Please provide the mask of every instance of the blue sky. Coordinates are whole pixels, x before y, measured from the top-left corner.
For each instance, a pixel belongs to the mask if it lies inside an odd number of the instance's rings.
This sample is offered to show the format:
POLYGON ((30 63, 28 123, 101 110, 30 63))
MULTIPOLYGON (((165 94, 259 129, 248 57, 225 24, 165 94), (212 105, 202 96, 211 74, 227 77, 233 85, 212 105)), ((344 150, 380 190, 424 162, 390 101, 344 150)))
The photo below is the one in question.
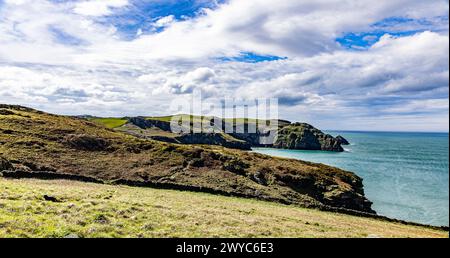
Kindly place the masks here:
POLYGON ((425 18, 416 19, 405 17, 389 17, 371 24, 369 29, 367 31, 355 32, 350 32, 346 33, 341 37, 336 38, 336 41, 344 48, 356 50, 366 50, 376 43, 383 36, 387 34, 397 37, 409 36, 426 31, 445 32, 446 28, 441 27, 442 24, 449 24, 448 15, 433 17, 431 21, 425 18))
POLYGON ((130 39, 135 38, 137 32, 140 28, 144 33, 153 33, 157 31, 161 32, 151 24, 160 18, 173 15, 175 20, 185 20, 200 15, 203 8, 216 8, 221 1, 205 1, 191 0, 179 1, 175 0, 161 1, 150 1, 134 0, 130 1, 130 5, 112 14, 100 19, 101 23, 112 24, 118 28, 123 37, 130 39))
POLYGON ((226 1, 194 0, 183 1, 167 0, 15 0, 0 0, 0 102, 26 105, 52 112, 68 114, 86 114, 112 116, 135 115, 162 115, 170 112, 169 103, 178 97, 188 98, 194 89, 202 90, 206 101, 216 102, 224 98, 279 98, 281 118, 297 121, 305 121, 324 129, 410 131, 448 131, 448 0, 341 1, 331 0, 325 5, 313 0, 270 1, 266 0, 226 1))

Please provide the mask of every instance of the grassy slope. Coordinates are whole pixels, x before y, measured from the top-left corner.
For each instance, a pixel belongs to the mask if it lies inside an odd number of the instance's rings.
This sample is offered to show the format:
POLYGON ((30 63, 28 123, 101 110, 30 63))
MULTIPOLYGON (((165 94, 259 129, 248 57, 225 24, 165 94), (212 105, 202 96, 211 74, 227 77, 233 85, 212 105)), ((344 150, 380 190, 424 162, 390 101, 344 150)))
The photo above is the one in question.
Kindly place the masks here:
POLYGON ((296 204, 307 207, 322 207, 327 205, 368 211, 369 205, 363 196, 361 179, 352 173, 328 166, 295 160, 275 158, 259 154, 217 147, 180 145, 144 140, 109 129, 85 120, 62 116, 53 115, 21 107, 0 105, 3 114, 0 114, 0 157, 4 157, 21 170, 50 171, 57 173, 94 177, 100 180, 163 185, 170 187, 197 189, 235 195, 296 204), (96 147, 88 151, 84 147, 96 147))
POLYGON ((115 128, 120 127, 127 123, 128 122, 126 119, 118 118, 93 118, 88 120, 90 120, 90 121, 101 124, 108 128, 115 128))
POLYGON ((80 237, 448 237, 448 232, 422 227, 319 211, 261 201, 199 193, 121 186, 103 185, 63 180, 49 181, 31 179, 9 180, 0 178, 0 237, 64 237, 70 234, 75 234, 80 237), (58 203, 43 201, 43 194, 54 196, 62 201, 58 203))
MULTIPOLYGON (((181 119, 185 121, 198 122, 202 122, 203 119, 211 119, 212 117, 199 116, 184 114, 178 114, 180 115, 176 115, 178 119, 183 118, 181 119)), ((171 115, 169 116, 164 116, 148 117, 145 119, 152 120, 156 120, 166 122, 171 122, 171 121, 174 116, 175 115, 171 115)))

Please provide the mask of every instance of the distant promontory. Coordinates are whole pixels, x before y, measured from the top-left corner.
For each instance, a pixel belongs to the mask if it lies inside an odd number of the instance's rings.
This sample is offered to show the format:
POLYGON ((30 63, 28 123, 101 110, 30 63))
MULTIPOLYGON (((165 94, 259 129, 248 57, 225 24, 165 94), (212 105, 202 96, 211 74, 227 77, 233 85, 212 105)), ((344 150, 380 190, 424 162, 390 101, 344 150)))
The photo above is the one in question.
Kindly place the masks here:
MULTIPOLYGON (((348 141, 341 136, 335 137, 325 133, 309 124, 305 123, 294 123, 284 120, 277 120, 276 126, 273 126, 263 132, 258 125, 260 123, 266 123, 266 120, 246 119, 218 119, 213 117, 207 118, 211 123, 220 132, 208 133, 172 133, 170 123, 172 116, 166 116, 164 117, 137 117, 115 118, 87 118, 90 120, 101 123, 116 130, 128 133, 138 137, 173 143, 186 144, 206 144, 223 146, 229 148, 249 150, 253 147, 269 147, 286 149, 307 150, 318 150, 340 152, 344 151, 342 145, 348 144, 348 141), (269 132, 277 129, 277 136, 272 143, 266 144, 261 144, 261 138, 266 136, 269 132), (225 133, 225 127, 230 127, 235 130, 231 133, 225 133)), ((206 118, 182 114, 183 119, 189 119, 192 124, 206 118)))

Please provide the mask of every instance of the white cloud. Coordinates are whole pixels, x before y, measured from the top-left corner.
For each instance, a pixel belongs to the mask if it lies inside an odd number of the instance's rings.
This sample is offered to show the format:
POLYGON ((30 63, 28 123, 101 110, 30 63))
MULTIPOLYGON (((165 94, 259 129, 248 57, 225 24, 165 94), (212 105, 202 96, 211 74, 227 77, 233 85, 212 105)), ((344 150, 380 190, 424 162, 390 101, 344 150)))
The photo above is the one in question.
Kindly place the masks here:
POLYGON ((112 13, 113 8, 118 8, 127 6, 129 4, 128 0, 86 0, 88 1, 77 2, 73 10, 75 13, 88 16, 103 16, 112 14, 112 13))
POLYGON ((151 74, 147 75, 143 75, 138 78, 138 81, 146 83, 160 84, 153 90, 153 94, 157 95, 166 93, 179 94, 191 93, 194 88, 203 89, 211 93, 211 85, 208 85, 213 79, 216 76, 215 71, 207 67, 201 67, 183 74, 165 73, 160 73, 153 75, 151 74))
POLYGON ((205 67, 200 67, 202 68, 197 68, 197 69, 186 74, 186 75, 184 78, 185 81, 195 83, 203 83, 208 81, 212 79, 215 75, 214 69, 213 71, 212 69, 205 67))
POLYGON ((156 27, 165 27, 171 24, 175 21, 175 16, 173 15, 168 15, 170 16, 166 16, 159 19, 155 22, 152 24, 156 27))
POLYGON ((330 52, 339 48, 334 39, 343 33, 364 31, 368 29, 371 24, 387 17, 398 16, 406 16, 419 18, 437 15, 445 15, 448 10, 448 2, 439 0, 431 2, 396 0, 398 1, 372 1, 368 2, 360 1, 303 1, 291 0, 271 2, 260 0, 233 0, 215 10, 207 10, 205 15, 198 18, 174 23, 162 33, 147 35, 129 45, 134 49, 138 49, 149 58, 167 58, 171 57, 180 58, 194 58, 225 55, 237 55, 239 51, 246 51, 283 56, 309 56, 323 52, 330 52))
MULTIPOLYGON (((408 1, 404 0, 382 1, 274 1, 250 0, 242 1, 232 0, 216 9, 206 11, 197 17, 177 20, 171 14, 159 19, 152 25, 165 28, 161 32, 150 34, 140 32, 135 39, 122 39, 114 26, 99 19, 133 3, 126 1, 71 1, 63 3, 43 0, 7 0, 0 8, 0 101, 28 105, 50 111, 76 114, 91 113, 98 115, 153 115, 166 113, 168 103, 176 94, 188 94, 195 88, 203 89, 207 98, 240 97, 278 97, 281 101, 283 118, 306 121, 325 128, 358 129, 387 126, 382 119, 399 121, 397 129, 419 128, 433 130, 448 130, 448 109, 442 103, 448 100, 448 26, 439 26, 439 32, 428 31, 405 37, 384 36, 370 48, 364 51, 345 51, 334 40, 348 32, 361 32, 370 29, 370 25, 385 18, 400 16, 431 19, 448 12, 448 1, 408 1), (287 60, 256 63, 221 62, 217 57, 234 56, 246 51, 266 55, 288 56, 287 60), (84 44, 68 44, 63 37, 73 37, 84 44), (57 37, 52 28, 62 33, 63 38, 57 37)), ((409 29, 420 25, 411 23, 409 29)))

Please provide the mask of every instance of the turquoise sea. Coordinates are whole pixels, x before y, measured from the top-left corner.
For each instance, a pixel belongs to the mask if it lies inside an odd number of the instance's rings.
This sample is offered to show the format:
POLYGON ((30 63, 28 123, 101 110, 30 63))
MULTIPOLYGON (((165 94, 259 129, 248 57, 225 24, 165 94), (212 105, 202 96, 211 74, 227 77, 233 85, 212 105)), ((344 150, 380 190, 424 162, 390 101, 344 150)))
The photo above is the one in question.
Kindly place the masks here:
POLYGON ((332 165, 355 173, 363 179, 365 194, 373 203, 373 208, 378 214, 403 220, 441 226, 449 226, 449 133, 408 133, 386 132, 345 132, 329 131, 332 136, 342 135, 352 144, 344 147, 347 151, 340 153, 317 151, 285 150, 266 148, 253 148, 255 152, 276 156, 293 158, 332 165))

